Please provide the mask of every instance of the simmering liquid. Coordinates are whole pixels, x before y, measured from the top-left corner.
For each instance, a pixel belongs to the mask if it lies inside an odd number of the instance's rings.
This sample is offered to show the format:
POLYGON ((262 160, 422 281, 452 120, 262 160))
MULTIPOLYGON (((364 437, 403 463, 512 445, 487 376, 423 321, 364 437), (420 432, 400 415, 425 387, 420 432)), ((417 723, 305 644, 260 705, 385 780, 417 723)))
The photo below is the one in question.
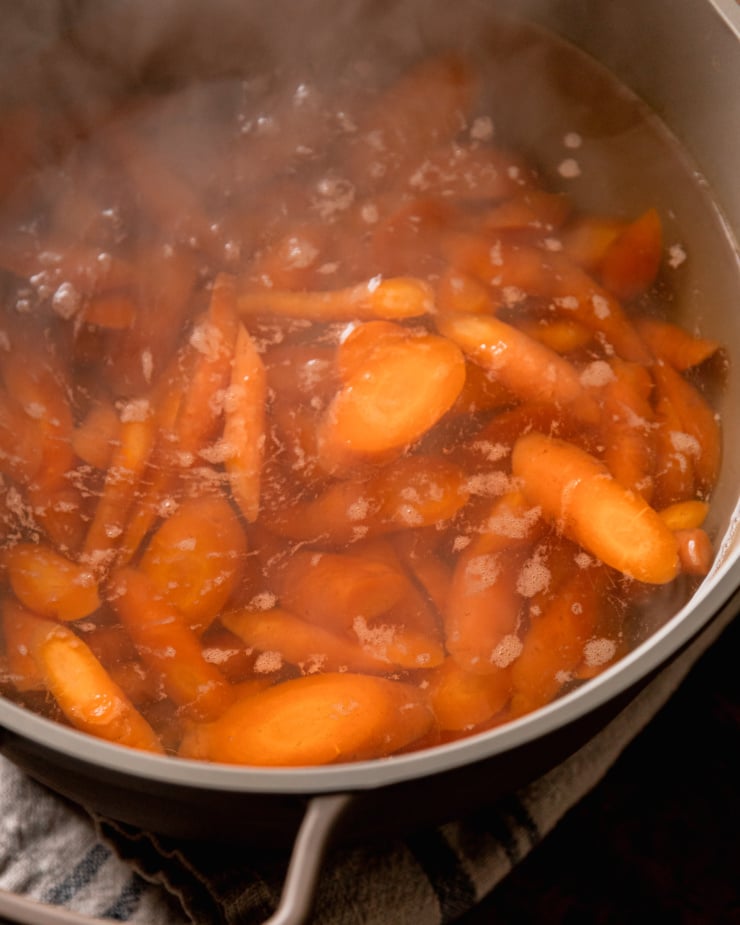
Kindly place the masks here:
POLYGON ((710 504, 722 457, 717 402, 726 365, 721 333, 704 321, 701 303, 713 287, 706 242, 727 248, 708 197, 679 149, 653 115, 586 58, 532 29, 500 23, 463 48, 400 46, 379 62, 372 50, 333 73, 302 63, 273 72, 184 81, 168 73, 102 100, 91 91, 75 122, 20 101, 2 115, 0 381, 1 692, 31 709, 123 745, 191 758, 257 765, 306 765, 377 758, 460 738, 515 720, 601 673, 680 608, 712 565, 717 528, 710 504))

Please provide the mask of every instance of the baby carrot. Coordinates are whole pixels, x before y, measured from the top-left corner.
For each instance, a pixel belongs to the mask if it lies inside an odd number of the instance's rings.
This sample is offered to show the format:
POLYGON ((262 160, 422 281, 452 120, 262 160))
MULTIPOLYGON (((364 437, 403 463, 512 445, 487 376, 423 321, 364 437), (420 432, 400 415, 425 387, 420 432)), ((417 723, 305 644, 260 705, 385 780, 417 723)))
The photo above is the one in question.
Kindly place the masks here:
POLYGON ((0 605, 0 625, 2 629, 1 635, 4 641, 4 650, 7 661, 7 677, 17 691, 45 690, 44 678, 32 653, 32 646, 39 617, 27 609, 10 595, 3 599, 0 605))
POLYGON ((193 629, 200 631, 218 614, 237 586, 247 550, 246 538, 235 511, 225 499, 216 494, 184 500, 177 509, 155 532, 142 555, 139 565, 165 600, 175 605, 193 629))
POLYGON ((720 344, 716 341, 694 335, 685 329, 673 323, 650 317, 642 317, 635 320, 635 325, 639 333, 655 356, 667 363, 679 372, 683 372, 706 361, 720 349, 720 344))
POLYGON ((142 660, 152 670, 160 673, 168 696, 191 716, 201 719, 211 719, 220 714, 232 702, 233 694, 230 686, 216 667, 205 660, 198 637, 187 625, 183 617, 174 606, 162 598, 155 584, 142 572, 127 567, 118 570, 112 578, 109 589, 110 602, 133 641, 142 660))
POLYGON ((240 324, 238 329, 229 389, 227 393, 223 434, 223 441, 226 451, 225 465, 234 497, 246 520, 251 522, 257 519, 260 505, 262 463, 265 447, 265 422, 266 376, 263 362, 250 335, 244 326, 240 324))
POLYGON ((279 657, 280 662, 298 666, 306 674, 322 671, 351 671, 371 674, 388 672, 398 667, 364 649, 357 641, 305 620, 280 607, 264 611, 234 610, 222 614, 220 622, 244 641, 247 646, 260 652, 276 653, 279 657))
POLYGON ((179 752, 182 757, 258 766, 310 766, 385 757, 409 745, 429 731, 433 723, 433 715, 419 690, 414 686, 373 676, 349 673, 324 673, 291 680, 236 701, 216 722, 194 726, 186 733, 179 752))
POLYGON ((465 315, 439 316, 437 323, 440 332, 460 346, 462 350, 499 380, 506 388, 526 401, 540 401, 567 406, 577 412, 578 416, 588 420, 599 418, 596 405, 586 391, 574 366, 546 346, 534 340, 511 325, 493 316, 465 315))
POLYGON ((48 546, 31 543, 19 543, 4 551, 3 558, 7 568, 9 582, 17 598, 30 610, 42 616, 67 621, 74 621, 92 614, 101 604, 96 580, 88 566, 73 562, 48 546))
POLYGON ((678 502, 659 510, 659 514, 669 528, 674 531, 683 530, 691 530, 701 527, 705 519, 709 509, 708 503, 700 500, 687 500, 682 502, 678 502))
POLYGON ((367 281, 342 289, 323 291, 291 291, 242 289, 237 297, 238 310, 242 316, 265 315, 320 321, 341 321, 382 319, 397 320, 421 316, 433 310, 433 291, 428 283, 413 277, 395 277, 387 278, 375 277, 367 281))
MULTIPOLYGON (((413 335, 399 332, 384 332, 359 361, 331 403, 319 427, 319 450, 328 470, 348 459, 377 456, 410 445, 433 426, 452 405, 461 391, 465 376, 465 364, 461 351, 448 340, 435 335, 413 335)), ((362 325, 339 350, 339 365, 350 366, 341 358, 345 347, 352 352, 352 338, 362 336, 362 325)))
POLYGON ((82 731, 125 746, 161 753, 163 749, 156 734, 82 640, 67 627, 44 620, 37 620, 32 652, 42 674, 46 685, 69 722, 82 731))
POLYGON ((532 503, 540 506, 544 515, 568 536, 606 564, 643 582, 659 584, 669 582, 678 575, 679 563, 675 537, 655 511, 640 497, 617 483, 600 461, 573 445, 535 432, 518 438, 512 456, 513 475, 519 480, 523 494, 532 503))
POLYGON ((682 571, 686 574, 703 577, 709 573, 714 557, 713 546, 708 534, 700 527, 677 530, 675 534, 678 546, 678 552, 682 571))
POLYGON ((607 247, 600 264, 600 274, 602 282, 606 289, 623 301, 630 301, 646 291, 654 282, 660 266, 662 255, 662 222, 656 209, 651 208, 626 226, 607 247))
POLYGON ((511 692, 511 668, 502 668, 487 674, 478 674, 465 671, 454 658, 448 657, 441 665, 424 674, 424 689, 440 729, 448 731, 469 731, 489 719, 506 705, 511 692))

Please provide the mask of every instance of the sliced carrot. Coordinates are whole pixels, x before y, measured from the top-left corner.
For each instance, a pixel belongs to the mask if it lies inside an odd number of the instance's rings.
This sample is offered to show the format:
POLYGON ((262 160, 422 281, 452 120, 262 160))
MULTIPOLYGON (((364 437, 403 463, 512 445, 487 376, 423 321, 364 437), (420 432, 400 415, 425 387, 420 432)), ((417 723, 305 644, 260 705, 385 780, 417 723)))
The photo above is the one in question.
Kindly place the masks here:
POLYGON ((110 602, 132 639, 143 662, 153 671, 160 673, 168 696, 194 718, 211 719, 223 712, 233 699, 231 687, 216 667, 205 660, 198 637, 189 627, 178 610, 162 598, 155 584, 143 573, 130 568, 122 568, 113 575, 109 590, 110 602))
POLYGON ((0 605, 0 618, 4 643, 4 653, 7 660, 7 676, 17 691, 39 691, 45 689, 45 680, 33 655, 33 644, 38 623, 38 615, 31 612, 16 600, 11 597, 5 597, 0 605))
POLYGON ((385 757, 409 745, 431 730, 433 715, 419 690, 414 686, 371 676, 349 673, 327 673, 308 676, 279 684, 265 691, 239 700, 214 723, 193 727, 184 737, 180 752, 181 757, 260 766, 310 766, 385 757))
POLYGON ((644 500, 616 482, 602 463, 574 445, 535 432, 520 438, 515 445, 512 457, 513 474, 520 482, 522 492, 531 503, 541 506, 543 514, 570 538, 607 564, 643 582, 658 584, 669 582, 678 574, 679 564, 675 537, 655 511, 644 500))
POLYGON ((124 408, 119 433, 119 441, 107 472, 104 487, 85 539, 83 554, 86 561, 95 566, 106 566, 114 556, 109 555, 117 546, 118 540, 122 534, 143 473, 151 454, 156 435, 156 423, 148 401, 132 403, 124 408))
MULTIPOLYGON (((348 376, 326 412, 319 429, 319 449, 328 471, 354 458, 378 456, 412 443, 430 429, 454 403, 464 383, 465 366, 461 351, 446 339, 433 335, 407 335, 399 330, 397 334, 384 333, 365 354, 356 371, 348 376)), ((360 326, 340 349, 339 367, 349 365, 341 359, 344 346, 351 351, 353 338, 364 333, 360 326)))
POLYGON ((250 522, 256 519, 260 510, 261 475, 265 444, 265 420, 266 376, 262 360, 251 337, 243 325, 239 325, 225 413, 223 440, 226 450, 225 464, 234 497, 246 520, 250 522))
POLYGON ((82 422, 75 429, 71 438, 71 444, 77 456, 85 463, 101 470, 107 469, 111 462, 120 434, 120 425, 119 414, 111 401, 104 398, 92 405, 82 422))
POLYGON ((519 716, 545 705, 556 697, 583 659, 584 649, 596 626, 600 595, 602 591, 600 582, 589 568, 575 571, 540 613, 531 614, 529 630, 523 636, 521 653, 511 666, 511 680, 513 688, 511 707, 511 716, 519 716))
POLYGON ((236 308, 235 279, 223 272, 214 280, 207 312, 196 322, 189 339, 189 345, 194 350, 195 356, 175 422, 174 427, 178 450, 182 454, 195 455, 215 436, 221 417, 214 397, 229 385, 239 324, 236 308))
POLYGON ((626 226, 626 222, 615 218, 593 215, 579 215, 562 230, 559 236, 563 250, 569 259, 589 272, 597 271, 609 247, 626 226))
POLYGON ((48 546, 31 543, 19 543, 4 551, 3 556, 7 568, 9 582, 18 599, 29 609, 42 616, 68 621, 73 621, 88 616, 98 609, 101 603, 95 577, 87 565, 72 562, 48 546))
POLYGON ((693 442, 688 450, 692 460, 699 490, 706 494, 710 492, 716 483, 721 459, 721 431, 716 413, 696 387, 686 380, 681 374, 665 363, 659 361, 652 369, 658 394, 666 397, 671 403, 682 425, 682 430, 693 442))
POLYGON ((200 631, 215 618, 233 593, 239 581, 247 548, 245 534, 232 507, 222 496, 209 495, 183 501, 177 509, 155 532, 142 555, 139 565, 164 599, 175 605, 193 629, 200 631))
POLYGON ((279 664, 286 663, 297 666, 306 674, 329 671, 351 671, 371 674, 388 672, 399 667, 366 651, 357 641, 303 619, 280 607, 261 611, 247 610, 229 611, 221 615, 221 622, 251 648, 277 656, 279 664))
POLYGON ((407 580, 399 568, 366 556, 306 551, 297 551, 280 570, 278 590, 281 603, 285 608, 308 621, 338 632, 351 632, 355 621, 359 617, 369 620, 383 614, 399 601, 405 590, 407 580))
POLYGON ((334 290, 298 292, 271 289, 258 291, 243 288, 238 295, 238 310, 243 316, 264 315, 304 319, 314 321, 371 320, 377 318, 395 320, 416 317, 429 313, 433 308, 433 291, 428 283, 413 277, 401 277, 387 278, 375 277, 367 281, 347 288, 334 290))
POLYGON ((496 317, 458 314, 437 318, 437 325, 441 333, 460 346, 463 351, 493 375, 510 391, 526 401, 543 401, 576 409, 578 415, 586 420, 597 419, 598 409, 582 384, 578 372, 569 362, 547 347, 496 317))
POLYGON ((659 271, 662 255, 662 222, 656 209, 651 208, 625 227, 607 247, 600 264, 600 276, 605 288, 622 300, 631 301, 646 291, 654 282, 659 271))
POLYGON ((69 722, 78 729, 90 734, 126 746, 161 753, 163 749, 154 731, 82 640, 67 627, 44 620, 38 620, 32 651, 49 690, 69 722))
POLYGON ((709 504, 703 501, 693 499, 675 503, 659 511, 661 517, 669 528, 675 532, 681 530, 691 530, 701 527, 709 510, 709 504))
POLYGON ((461 668, 455 659, 448 657, 442 665, 425 674, 423 687, 440 729, 452 731, 469 731, 488 720, 505 707, 511 693, 511 668, 503 668, 485 675, 472 673, 461 668))

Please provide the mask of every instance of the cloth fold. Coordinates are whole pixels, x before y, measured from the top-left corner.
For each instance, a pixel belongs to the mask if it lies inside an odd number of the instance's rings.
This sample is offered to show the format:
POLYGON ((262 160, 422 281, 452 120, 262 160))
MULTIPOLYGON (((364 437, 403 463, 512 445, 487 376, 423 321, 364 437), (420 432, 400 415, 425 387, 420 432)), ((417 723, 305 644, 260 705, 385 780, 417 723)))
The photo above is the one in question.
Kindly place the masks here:
MULTIPOLYGON (((0 888, 100 919, 155 925, 256 925, 268 919, 278 904, 288 857, 268 855, 250 846, 187 843, 144 832, 85 811, 40 787, 7 761, 0 758, 0 789, 3 811, 0 821, 0 888)), ((735 600, 601 732, 559 766, 526 787, 451 823, 416 831, 403 838, 377 840, 341 851, 330 849, 321 873, 310 925, 440 925, 454 922, 489 894, 607 773, 621 753, 667 702, 700 657, 713 644, 737 611, 735 600)))

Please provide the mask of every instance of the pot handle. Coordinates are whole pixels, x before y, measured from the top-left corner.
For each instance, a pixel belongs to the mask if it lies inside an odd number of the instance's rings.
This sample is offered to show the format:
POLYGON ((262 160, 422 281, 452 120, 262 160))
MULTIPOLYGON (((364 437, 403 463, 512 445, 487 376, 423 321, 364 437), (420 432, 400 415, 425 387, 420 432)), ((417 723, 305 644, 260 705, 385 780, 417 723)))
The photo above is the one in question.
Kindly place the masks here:
MULTIPOLYGON (((314 796, 309 802, 294 843, 278 907, 263 925, 305 925, 310 914, 324 857, 335 825, 353 798, 349 793, 314 796)), ((111 919, 92 918, 61 907, 44 904, 0 889, 0 919, 20 925, 111 925, 111 919)))

